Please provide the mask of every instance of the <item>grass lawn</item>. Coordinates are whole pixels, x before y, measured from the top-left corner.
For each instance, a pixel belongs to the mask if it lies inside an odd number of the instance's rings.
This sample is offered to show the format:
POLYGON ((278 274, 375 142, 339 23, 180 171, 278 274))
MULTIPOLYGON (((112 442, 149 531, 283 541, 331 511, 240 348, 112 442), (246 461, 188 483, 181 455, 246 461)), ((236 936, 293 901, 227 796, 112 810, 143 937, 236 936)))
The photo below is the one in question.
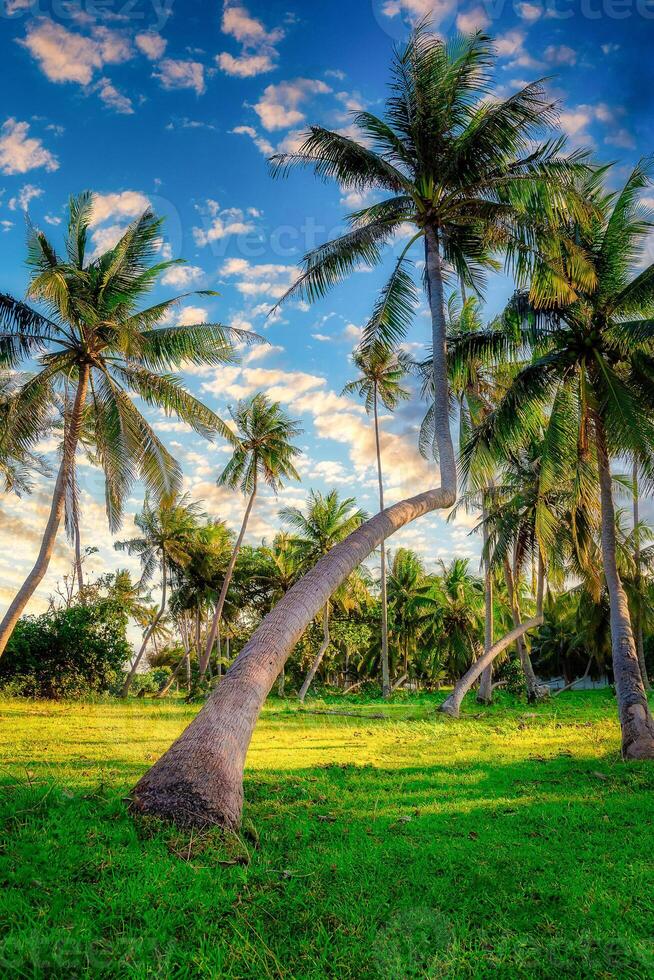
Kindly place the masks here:
MULTIPOLYGON (((180 732, 196 710, 180 703, 133 702, 82 705, 0 701, 0 974, 4 977, 381 977, 558 977, 645 978, 654 976, 654 763, 621 763, 615 706, 610 692, 565 693, 549 705, 529 708, 504 695, 492 709, 480 711, 472 701, 459 722, 434 714, 436 698, 418 696, 383 706, 347 699, 348 710, 385 713, 384 720, 299 713, 294 702, 269 702, 252 743, 246 780, 246 818, 242 838, 179 831, 130 818, 123 799, 136 780, 180 732)), ((309 705, 336 710, 338 700, 309 705)))

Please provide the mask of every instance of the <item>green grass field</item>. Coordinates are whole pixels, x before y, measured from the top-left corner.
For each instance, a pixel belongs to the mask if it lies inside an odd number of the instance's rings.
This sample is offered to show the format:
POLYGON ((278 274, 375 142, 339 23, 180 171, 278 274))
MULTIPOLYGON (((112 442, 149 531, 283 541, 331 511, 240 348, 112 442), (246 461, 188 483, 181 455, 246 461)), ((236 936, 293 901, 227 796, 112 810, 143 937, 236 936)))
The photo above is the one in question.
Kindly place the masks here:
MULTIPOLYGON (((654 765, 621 763, 615 707, 610 691, 563 695, 548 705, 528 709, 505 696, 491 710, 477 711, 473 701, 459 722, 435 714, 435 699, 426 696, 382 706, 347 700, 348 710, 386 713, 386 720, 301 714, 293 703, 270 701, 258 727, 248 761, 244 835, 224 838, 218 831, 193 834, 133 820, 123 799, 139 776, 171 742, 197 710, 179 703, 131 702, 81 705, 0 701, 0 974, 4 977, 382 977, 561 977, 642 978, 654 976, 654 765)), ((310 707, 339 708, 336 700, 310 707)))

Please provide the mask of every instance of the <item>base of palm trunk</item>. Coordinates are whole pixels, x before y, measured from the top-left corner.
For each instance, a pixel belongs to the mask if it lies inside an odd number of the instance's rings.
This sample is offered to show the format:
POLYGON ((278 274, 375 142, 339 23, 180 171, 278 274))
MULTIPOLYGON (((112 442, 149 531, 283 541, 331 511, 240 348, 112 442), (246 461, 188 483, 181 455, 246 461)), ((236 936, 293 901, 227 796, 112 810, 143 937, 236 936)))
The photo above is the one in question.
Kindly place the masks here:
POLYGON ((538 685, 527 692, 527 700, 529 704, 537 703, 548 699, 550 695, 550 688, 546 685, 538 685))
POLYGON ((654 759, 654 723, 647 707, 639 703, 628 706, 621 714, 622 740, 622 755, 625 760, 654 759))
POLYGON ((152 770, 141 779, 132 792, 130 808, 133 812, 162 819, 182 828, 196 828, 200 829, 216 826, 233 831, 238 831, 241 825, 243 801, 242 783, 236 786, 230 781, 222 781, 214 775, 200 787, 190 779, 181 777, 176 780, 167 777, 155 778, 158 774, 152 770))
POLYGON ((446 714, 451 717, 455 718, 459 718, 460 713, 458 707, 452 702, 450 698, 448 698, 440 705, 438 710, 442 713, 446 714))

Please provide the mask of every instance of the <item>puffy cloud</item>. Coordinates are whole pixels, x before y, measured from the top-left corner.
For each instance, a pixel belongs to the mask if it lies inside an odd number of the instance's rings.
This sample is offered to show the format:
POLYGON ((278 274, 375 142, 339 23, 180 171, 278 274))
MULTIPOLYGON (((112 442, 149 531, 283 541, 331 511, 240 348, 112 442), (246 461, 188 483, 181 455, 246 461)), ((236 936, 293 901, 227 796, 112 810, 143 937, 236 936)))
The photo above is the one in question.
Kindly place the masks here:
POLYGON ((258 134, 254 127, 246 125, 242 125, 235 127, 232 131, 235 134, 248 136, 263 155, 267 157, 272 155, 275 151, 273 145, 267 140, 258 134))
POLYGON ((252 265, 246 260, 242 258, 231 258, 221 268, 221 275, 226 278, 235 279, 235 288, 245 296, 267 296, 276 299, 282 297, 297 276, 298 271, 295 266, 267 263, 252 265))
POLYGON ((524 46, 526 35, 525 31, 518 28, 514 28, 497 37, 495 41, 495 48, 499 59, 503 60, 507 59, 510 63, 508 67, 515 67, 536 68, 540 67, 540 63, 530 56, 527 52, 524 46))
POLYGON ((251 15, 244 5, 227 1, 224 8, 221 27, 224 34, 232 37, 241 44, 241 53, 235 56, 227 52, 221 52, 216 57, 217 64, 225 73, 236 77, 247 78, 271 71, 275 67, 278 54, 276 44, 284 37, 284 32, 278 28, 268 33, 262 21, 251 15))
POLYGON ((33 184, 26 184, 21 189, 17 195, 11 198, 8 202, 8 206, 10 210, 14 210, 19 209, 24 211, 28 210, 30 201, 43 195, 43 189, 33 184))
POLYGON ((452 14, 456 6, 455 0, 385 0, 380 10, 387 18, 394 18, 400 16, 410 23, 414 23, 428 16, 431 23, 436 27, 452 14))
POLYGON ((487 12, 483 6, 479 5, 464 12, 459 13, 456 19, 456 25, 458 29, 464 33, 472 33, 476 31, 485 29, 490 23, 490 19, 487 12))
POLYGON ((246 216, 242 209, 235 208, 221 209, 216 201, 209 199, 204 209, 207 219, 203 228, 193 227, 193 234, 196 245, 202 247, 231 235, 246 234, 255 230, 252 221, 245 220, 246 216))
POLYGON ((0 129, 0 171, 6 175, 26 173, 31 170, 43 167, 50 172, 58 169, 59 163, 56 157, 44 147, 40 139, 29 136, 29 124, 10 117, 2 125, 0 129))
POLYGON ((200 62, 189 60, 177 60, 166 58, 159 63, 158 68, 153 74, 160 82, 163 88, 168 90, 177 89, 193 89, 198 96, 205 92, 204 67, 200 62))
POLYGON ((206 308, 198 307, 189 305, 181 309, 177 318, 177 326, 189 326, 207 322, 208 312, 206 308))
POLYGON ((109 219, 118 217, 132 219, 143 213, 151 205, 148 197, 140 192, 132 190, 118 192, 105 194, 95 193, 93 197, 93 211, 90 224, 94 226, 101 224, 109 219))
POLYGON ((167 45, 167 41, 159 34, 155 32, 144 32, 136 35, 135 40, 136 47, 150 60, 158 60, 163 54, 167 45))
POLYGON ((203 269, 197 266, 189 265, 175 265, 166 270, 163 275, 161 281, 165 285, 171 285, 177 287, 185 287, 200 280, 204 274, 203 269))
POLYGON ((300 111, 299 106, 315 95, 326 94, 333 90, 322 80, 298 78, 290 81, 285 81, 267 86, 259 102, 254 105, 254 109, 259 117, 264 128, 269 131, 293 127, 304 121, 305 115, 300 111))
POLYGON ((544 56, 547 61, 552 64, 562 66, 575 66, 577 59, 577 54, 574 49, 566 45, 549 45, 544 52, 544 56))
POLYGON ((98 90, 101 100, 108 106, 121 114, 133 114, 134 110, 130 99, 118 90, 108 78, 104 77, 98 82, 98 90))
POLYGON ((75 82, 82 85, 89 85, 96 70, 100 70, 107 64, 117 64, 129 60, 133 53, 130 42, 123 34, 102 26, 95 26, 89 36, 71 31, 47 18, 40 18, 28 24, 25 39, 20 42, 30 53, 46 76, 53 82, 75 82))
POLYGON ((529 23, 539 20, 543 15, 543 7, 537 3, 523 2, 515 5, 515 11, 521 19, 529 23))

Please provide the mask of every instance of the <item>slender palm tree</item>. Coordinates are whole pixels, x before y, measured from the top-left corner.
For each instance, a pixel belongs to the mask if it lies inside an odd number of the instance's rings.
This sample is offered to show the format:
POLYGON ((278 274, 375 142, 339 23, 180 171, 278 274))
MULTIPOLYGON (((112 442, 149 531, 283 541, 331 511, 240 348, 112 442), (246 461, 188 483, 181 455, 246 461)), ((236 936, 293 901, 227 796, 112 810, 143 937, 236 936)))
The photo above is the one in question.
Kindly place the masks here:
MULTIPOLYGON (((340 499, 337 490, 332 490, 325 495, 311 489, 309 495, 306 513, 295 507, 285 507, 280 512, 281 520, 293 535, 292 546, 301 569, 312 568, 337 544, 363 523, 366 517, 365 513, 357 507, 354 498, 340 499)), ((299 693, 300 702, 304 700, 330 642, 329 625, 330 605, 329 598, 322 608, 323 640, 299 693)))
POLYGON ((622 732, 622 749, 624 758, 654 758, 654 725, 643 684, 626 595, 619 572, 616 550, 616 528, 610 459, 622 454, 636 462, 650 480, 654 474, 654 309, 654 264, 635 274, 653 225, 639 208, 639 195, 650 183, 648 164, 637 165, 620 192, 608 192, 604 186, 605 168, 586 180, 583 191, 593 205, 594 216, 588 225, 571 222, 568 232, 571 249, 565 243, 550 255, 550 265, 541 268, 529 295, 518 291, 511 306, 517 321, 518 343, 533 343, 534 357, 517 375, 498 407, 479 428, 473 439, 485 444, 503 447, 520 441, 545 403, 550 409, 541 465, 552 485, 562 478, 561 445, 575 444, 581 460, 592 460, 599 484, 603 570, 610 601, 614 677, 622 732), (585 273, 580 278, 578 255, 583 250, 585 273), (565 299, 558 299, 560 282, 566 283, 565 299))
POLYGON ((634 579, 634 597, 633 608, 634 630, 637 653, 644 687, 647 692, 651 689, 645 660, 644 647, 643 617, 641 607, 641 585, 642 581, 641 550, 639 483, 638 462, 634 459, 632 472, 633 516, 633 541, 634 579))
POLYGON ((238 441, 231 458, 218 479, 218 485, 240 490, 248 499, 238 536, 224 577, 200 666, 200 680, 204 677, 215 640, 227 594, 238 555, 244 538, 261 479, 277 494, 287 480, 301 480, 293 463, 302 451, 290 441, 301 434, 302 428, 284 412, 278 402, 272 402, 262 393, 257 393, 248 399, 241 401, 232 415, 236 428, 238 441))
POLYGON ((130 667, 121 690, 121 696, 126 697, 148 644, 166 611, 168 587, 173 566, 183 567, 190 562, 194 538, 197 533, 201 516, 200 505, 191 501, 187 494, 182 497, 166 497, 153 506, 147 495, 141 512, 135 516, 134 523, 141 533, 138 537, 115 543, 116 549, 139 557, 142 571, 141 584, 146 585, 152 578, 156 571, 160 571, 162 584, 161 601, 158 611, 146 629, 142 643, 130 667))
POLYGON ((317 299, 362 264, 375 265, 406 222, 415 231, 396 263, 363 336, 366 346, 377 339, 394 344, 405 335, 414 310, 416 288, 408 269, 411 247, 423 242, 426 290, 431 316, 435 411, 434 432, 439 454, 440 484, 388 508, 357 529, 290 589, 253 635, 206 706, 167 754, 142 778, 134 793, 134 805, 141 810, 190 824, 218 823, 233 828, 240 824, 243 797, 242 772, 250 737, 266 696, 299 637, 348 575, 395 531, 427 513, 454 505, 456 494, 456 467, 450 430, 443 285, 446 263, 466 282, 480 285, 484 267, 493 267, 490 250, 504 251, 520 272, 528 272, 533 245, 539 243, 544 223, 550 230, 569 208, 586 211, 571 183, 583 161, 562 157, 563 140, 537 140, 555 119, 555 106, 545 97, 539 84, 530 85, 503 102, 492 91, 493 50, 488 37, 477 35, 446 44, 421 25, 394 59, 390 94, 383 119, 362 112, 354 119, 361 133, 360 141, 314 126, 298 153, 273 159, 274 173, 284 173, 296 165, 310 165, 319 177, 336 179, 344 189, 385 193, 386 199, 351 216, 351 228, 345 235, 307 254, 302 273, 287 297, 317 299))
MULTIPOLYGON (((360 375, 344 387, 343 394, 355 393, 364 399, 366 411, 373 416, 377 467, 380 512, 384 512, 384 492, 379 417, 379 402, 389 411, 393 411, 400 401, 410 397, 410 392, 402 384, 409 365, 408 360, 402 353, 396 354, 384 344, 378 341, 366 349, 357 349, 352 359, 360 375)), ((382 691, 383 697, 390 696, 390 681, 388 651, 388 624, 386 558, 385 544, 382 540, 380 548, 380 567, 382 634, 381 639, 382 691)))
POLYGON ((396 656, 395 670, 398 678, 407 676, 411 672, 412 662, 416 655, 423 635, 428 627, 424 599, 429 587, 429 582, 423 561, 414 551, 406 548, 399 548, 393 553, 390 563, 388 586, 388 594, 391 629, 390 633, 391 647, 396 656))
POLYGON ((93 212, 93 195, 86 193, 71 199, 64 255, 59 255, 42 231, 29 227, 28 264, 32 271, 26 298, 41 304, 44 314, 5 294, 0 294, 0 368, 13 369, 26 357, 35 357, 40 369, 22 385, 13 400, 5 437, 19 452, 28 451, 43 430, 55 393, 72 384, 74 391, 69 407, 63 448, 49 515, 37 560, 0 624, 0 656, 27 603, 47 571, 64 508, 85 408, 89 402, 92 407, 95 449, 105 475, 107 514, 112 531, 120 525, 124 498, 138 475, 149 493, 158 498, 179 490, 181 470, 130 397, 137 396, 149 405, 178 416, 199 433, 210 438, 217 433, 233 442, 233 434, 215 413, 189 394, 175 375, 163 373, 186 362, 219 365, 236 359, 235 340, 247 336, 216 324, 170 327, 158 326, 182 297, 140 309, 139 304, 171 262, 152 262, 160 246, 162 221, 149 210, 132 223, 114 247, 95 258, 87 258, 87 240, 93 212))

